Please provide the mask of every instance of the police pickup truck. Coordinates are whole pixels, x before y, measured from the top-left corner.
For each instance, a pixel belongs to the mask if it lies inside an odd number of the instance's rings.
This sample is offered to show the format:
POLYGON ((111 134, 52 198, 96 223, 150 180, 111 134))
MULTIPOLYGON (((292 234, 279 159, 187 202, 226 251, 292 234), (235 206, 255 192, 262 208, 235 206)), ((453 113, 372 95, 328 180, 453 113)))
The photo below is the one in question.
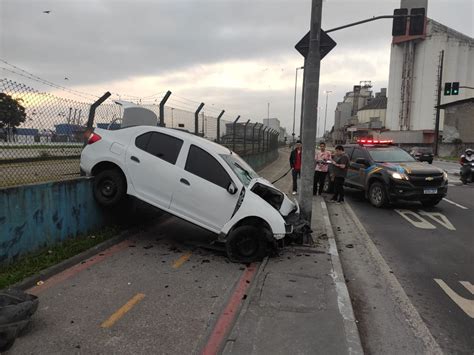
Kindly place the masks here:
POLYGON ((448 181, 446 172, 429 164, 418 162, 404 150, 393 145, 391 140, 360 139, 354 144, 344 146, 345 152, 350 159, 347 177, 345 181, 346 186, 362 190, 373 206, 381 207, 399 200, 405 200, 420 201, 424 207, 434 206, 439 203, 447 193, 448 181))

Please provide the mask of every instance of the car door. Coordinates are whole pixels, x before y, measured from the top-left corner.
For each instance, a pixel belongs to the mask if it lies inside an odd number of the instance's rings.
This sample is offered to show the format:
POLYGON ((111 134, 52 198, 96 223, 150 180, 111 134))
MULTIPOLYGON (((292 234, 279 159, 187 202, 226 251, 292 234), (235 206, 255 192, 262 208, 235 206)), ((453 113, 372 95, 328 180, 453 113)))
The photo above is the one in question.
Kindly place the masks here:
POLYGON ((173 136, 159 132, 153 131, 149 131, 138 135, 130 144, 126 157, 126 162, 128 174, 130 178, 130 182, 134 187, 137 197, 162 209, 169 209, 172 195, 180 169, 175 165, 183 144, 182 140, 173 136))
POLYGON ((363 189, 364 187, 365 174, 365 170, 368 166, 368 164, 362 164, 359 160, 364 160, 368 163, 369 159, 368 155, 365 150, 358 147, 356 147, 352 153, 349 165, 348 178, 348 183, 353 186, 363 189))
POLYGON ((233 181, 228 173, 217 159, 201 148, 195 145, 190 145, 184 168, 181 173, 177 178, 177 183, 173 195, 171 206, 171 211, 205 228, 218 233, 222 228, 231 218, 238 199, 239 193, 232 194, 228 192, 228 187, 233 181))

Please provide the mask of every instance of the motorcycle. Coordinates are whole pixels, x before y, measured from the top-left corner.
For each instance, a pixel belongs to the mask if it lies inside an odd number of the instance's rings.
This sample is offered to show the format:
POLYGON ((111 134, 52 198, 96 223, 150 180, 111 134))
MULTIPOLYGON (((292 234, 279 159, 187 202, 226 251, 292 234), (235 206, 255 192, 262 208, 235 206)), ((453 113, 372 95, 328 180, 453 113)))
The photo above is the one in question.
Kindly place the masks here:
POLYGON ((470 161, 472 162, 466 162, 462 164, 460 172, 461 180, 464 184, 466 184, 474 181, 474 161, 470 161))

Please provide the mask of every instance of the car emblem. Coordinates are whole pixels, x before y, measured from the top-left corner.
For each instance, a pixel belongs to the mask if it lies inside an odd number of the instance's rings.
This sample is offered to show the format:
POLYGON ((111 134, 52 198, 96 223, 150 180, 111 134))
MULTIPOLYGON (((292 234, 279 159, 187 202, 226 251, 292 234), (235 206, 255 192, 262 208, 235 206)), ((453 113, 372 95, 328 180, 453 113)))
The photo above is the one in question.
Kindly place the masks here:
POLYGON ((428 181, 432 181, 435 179, 432 177, 426 177, 425 180, 428 181))

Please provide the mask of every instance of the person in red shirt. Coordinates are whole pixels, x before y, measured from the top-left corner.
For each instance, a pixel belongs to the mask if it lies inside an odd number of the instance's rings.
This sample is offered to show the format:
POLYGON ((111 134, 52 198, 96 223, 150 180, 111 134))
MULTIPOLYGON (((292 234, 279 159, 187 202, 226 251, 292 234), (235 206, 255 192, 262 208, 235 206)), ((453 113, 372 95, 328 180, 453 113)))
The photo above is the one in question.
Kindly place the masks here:
POLYGON ((297 191, 297 180, 301 173, 302 155, 302 145, 300 140, 298 140, 295 145, 295 149, 291 152, 290 157, 290 165, 292 170, 293 184, 293 195, 296 195, 297 191))

